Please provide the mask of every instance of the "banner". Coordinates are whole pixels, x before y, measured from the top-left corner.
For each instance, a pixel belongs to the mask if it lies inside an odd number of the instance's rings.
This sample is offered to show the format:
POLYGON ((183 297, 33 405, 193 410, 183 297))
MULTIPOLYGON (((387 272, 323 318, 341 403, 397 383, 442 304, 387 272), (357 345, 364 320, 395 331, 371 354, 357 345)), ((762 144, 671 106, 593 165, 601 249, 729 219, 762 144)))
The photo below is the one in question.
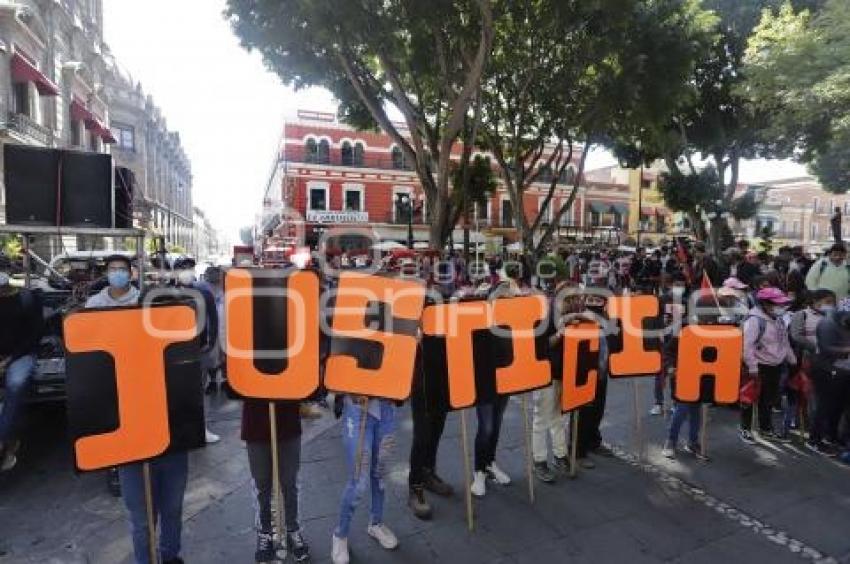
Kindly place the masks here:
POLYGON ((153 458, 169 450, 182 450, 204 446, 203 398, 195 311, 184 304, 99 310, 85 310, 68 315, 63 322, 66 362, 68 424, 74 447, 76 467, 82 471, 95 470, 153 458))

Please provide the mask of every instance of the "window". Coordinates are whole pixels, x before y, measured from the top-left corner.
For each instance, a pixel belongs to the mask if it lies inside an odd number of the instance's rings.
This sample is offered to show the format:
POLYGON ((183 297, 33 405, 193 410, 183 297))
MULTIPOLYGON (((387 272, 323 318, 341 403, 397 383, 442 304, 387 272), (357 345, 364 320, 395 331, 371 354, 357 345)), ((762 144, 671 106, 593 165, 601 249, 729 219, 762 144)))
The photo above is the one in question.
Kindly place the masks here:
POLYGON ((570 166, 568 166, 562 170, 559 176, 559 183, 568 185, 573 184, 575 177, 575 170, 570 166))
POLYGON ((538 203, 538 214, 543 216, 541 223, 551 223, 553 215, 553 210, 555 203, 554 199, 550 200, 550 201, 545 211, 543 211, 543 205, 545 201, 545 196, 540 196, 538 203))
POLYGON ((364 194, 362 185, 347 185, 343 184, 343 207, 344 211, 364 211, 364 201, 363 203, 364 194))
POLYGON ((513 227, 513 213, 512 204, 510 200, 502 200, 501 213, 501 227, 513 227))
POLYGON ((89 132, 88 139, 89 143, 88 144, 90 150, 97 153, 100 149, 100 139, 98 135, 93 132, 89 132))
POLYGON ((83 146, 83 129, 81 121, 71 119, 71 142, 72 146, 79 147, 83 146))
POLYGON ((414 204, 412 200, 411 201, 412 195, 409 191, 400 191, 394 193, 394 218, 397 223, 407 223, 413 210, 412 207, 414 204))
POLYGON ((356 142, 354 146, 353 153, 353 166, 363 166, 364 162, 364 147, 363 143, 356 142))
POLYGON ((811 238, 816 240, 819 236, 819 227, 817 223, 812 223, 811 226, 811 238))
POLYGON ((649 189, 651 186, 651 180, 647 178, 642 178, 641 183, 641 188, 644 189, 649 189))
POLYGON ((553 177, 553 172, 551 166, 545 165, 541 167, 540 173, 537 179, 538 182, 547 183, 551 182, 553 177))
POLYGON ((344 166, 352 166, 354 163, 354 158, 353 149, 351 143, 347 141, 343 141, 341 148, 341 164, 344 166))
POLYGON ((784 234, 786 232, 787 226, 785 221, 781 221, 780 226, 780 233, 784 234))
POLYGON ((315 140, 311 138, 306 141, 305 146, 305 162, 312 163, 318 162, 318 146, 315 140))
POLYGON ((819 198, 815 197, 814 199, 813 197, 812 203, 813 211, 816 213, 820 212, 819 211, 819 198))
POLYGON ((393 147, 391 152, 392 160, 392 167, 395 169, 404 169, 404 159, 402 151, 398 146, 393 147))
POLYGON ((489 211, 489 202, 485 201, 486 202, 478 202, 476 206, 477 208, 477 215, 478 219, 483 220, 488 219, 489 211))
POLYGON ((794 220, 792 223, 792 233, 795 235, 799 235, 800 231, 800 224, 798 220, 794 220))
POLYGON ((19 83, 14 83, 14 88, 13 92, 14 96, 14 109, 16 113, 30 116, 31 111, 30 104, 30 92, 28 83, 23 82, 19 83))
POLYGON ((324 139, 319 142, 318 146, 318 150, 317 163, 324 164, 328 164, 330 161, 330 149, 329 142, 324 139))
POLYGON ((601 217, 600 213, 594 210, 592 210, 588 213, 590 213, 590 225, 596 227, 600 226, 601 217))
POLYGON ((327 189, 326 185, 321 187, 310 187, 309 192, 309 209, 319 211, 327 211, 328 198, 327 197, 327 189))
POLYGON ((830 199, 829 202, 829 207, 828 211, 829 213, 833 213, 835 210, 835 201, 834 199, 830 199))
POLYGON ((656 233, 662 233, 666 232, 666 221, 665 216, 658 214, 656 216, 656 233))
POLYGON ((117 123, 113 122, 110 127, 112 134, 116 141, 115 146, 121 149, 131 151, 135 151, 135 132, 133 127, 125 124, 117 123))

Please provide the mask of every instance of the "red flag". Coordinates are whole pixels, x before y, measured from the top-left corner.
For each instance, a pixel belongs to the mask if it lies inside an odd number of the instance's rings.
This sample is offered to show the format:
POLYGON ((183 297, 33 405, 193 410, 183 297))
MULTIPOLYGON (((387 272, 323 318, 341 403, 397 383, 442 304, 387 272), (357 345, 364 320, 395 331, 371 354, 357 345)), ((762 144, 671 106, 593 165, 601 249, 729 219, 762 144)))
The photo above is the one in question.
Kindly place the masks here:
POLYGON ((693 278, 693 274, 688 254, 680 239, 677 243, 677 250, 676 252, 678 261, 682 267, 682 271, 687 281, 688 286, 692 285, 693 278))
POLYGON ((703 295, 710 294, 712 297, 715 305, 719 308, 719 302, 711 281, 704 270, 702 274, 701 288, 701 292, 703 295))

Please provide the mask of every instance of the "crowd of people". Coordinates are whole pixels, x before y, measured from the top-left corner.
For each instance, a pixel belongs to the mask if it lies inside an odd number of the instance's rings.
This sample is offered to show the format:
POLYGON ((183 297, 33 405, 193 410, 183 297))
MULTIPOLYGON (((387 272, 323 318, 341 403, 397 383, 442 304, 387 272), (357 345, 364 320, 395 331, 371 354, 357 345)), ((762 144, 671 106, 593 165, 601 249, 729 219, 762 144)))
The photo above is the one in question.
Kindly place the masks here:
MULTIPOLYGON (((560 411, 562 387, 559 381, 532 394, 532 452, 534 476, 549 484, 570 472, 569 448, 575 446, 577 465, 592 470, 595 456, 613 456, 599 433, 605 410, 611 337, 605 325, 607 296, 627 293, 657 295, 661 304, 658 326, 669 328, 661 342, 663 369, 654 376, 652 416, 671 413, 662 455, 673 458, 683 452, 707 461, 700 443, 701 405, 673 401, 671 391, 675 385, 677 337, 687 323, 711 323, 741 326, 744 337, 739 438, 750 445, 758 440, 788 441, 794 432, 806 437, 807 448, 823 456, 848 458, 845 449, 850 443, 850 268, 845 247, 839 242, 814 261, 800 248, 782 248, 774 255, 752 251, 744 241, 715 257, 700 243, 681 242, 655 249, 575 248, 545 257, 532 269, 528 261, 495 256, 484 263, 463 260, 459 253, 385 266, 399 276, 413 273, 446 298, 497 298, 543 293, 550 297, 550 318, 559 320, 548 333, 550 361, 556 374, 561 368, 564 327, 586 320, 601 321, 599 351, 594 360, 599 385, 594 401, 580 408, 574 445, 569 445, 566 416, 560 411), (687 441, 680 447, 679 434, 686 421, 690 424, 687 441), (697 317, 688 312, 688 303, 703 305, 697 317)), ((347 564, 353 514, 368 489, 370 496, 368 535, 388 551, 400 543, 384 518, 386 465, 394 448, 398 405, 384 399, 338 395, 333 408, 341 422, 347 476, 331 541, 333 564, 347 564)), ((256 498, 256 562, 270 562, 287 550, 300 562, 311 556, 299 522, 298 476, 301 457, 301 409, 297 402, 276 402, 279 482, 284 500, 285 531, 274 535, 272 456, 268 401, 244 399, 241 431, 256 498)), ((19 443, 14 435, 28 378, 32 372, 40 328, 37 295, 9 284, 8 265, 0 263, 0 315, 14 323, 0 323, 0 355, 7 364, 5 400, 0 419, 0 459, 4 470, 13 466, 19 443)), ((433 501, 428 496, 452 497, 455 490, 437 472, 437 455, 448 412, 426 399, 419 351, 410 404, 413 423, 409 478, 409 508, 418 519, 434 517, 433 501)), ((188 455, 184 452, 171 452, 152 461, 151 467, 162 562, 174 564, 181 561, 182 504, 188 478, 188 455)), ((507 396, 494 401, 476 405, 477 430, 474 442, 474 471, 468 478, 472 496, 481 497, 513 480, 496 460, 507 396)), ((178 294, 196 292, 208 311, 201 338, 204 372, 214 372, 221 368, 223 272, 213 268, 201 282, 194 279, 193 265, 183 264, 169 286, 178 294)), ((122 496, 128 511, 136 562, 149 563, 147 523, 140 465, 130 464, 117 471, 122 496)), ((133 280, 134 267, 128 258, 117 255, 108 259, 106 287, 89 299, 87 307, 108 308, 136 304, 146 290, 133 280)), ((333 286, 333 278, 322 275, 325 289, 333 286)), ((208 432, 208 443, 219 440, 208 432)))

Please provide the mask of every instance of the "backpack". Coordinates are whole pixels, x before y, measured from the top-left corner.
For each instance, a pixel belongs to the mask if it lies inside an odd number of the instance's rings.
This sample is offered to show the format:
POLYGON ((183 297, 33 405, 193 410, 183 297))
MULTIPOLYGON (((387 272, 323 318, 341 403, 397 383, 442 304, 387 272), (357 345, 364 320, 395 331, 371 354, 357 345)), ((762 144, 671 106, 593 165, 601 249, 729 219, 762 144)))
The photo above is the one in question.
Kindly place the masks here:
POLYGON ((748 315, 744 320, 745 323, 747 319, 754 318, 757 320, 758 327, 758 331, 756 339, 756 346, 760 349, 762 348, 761 341, 766 331, 767 325, 767 320, 760 316, 752 315, 748 315))

